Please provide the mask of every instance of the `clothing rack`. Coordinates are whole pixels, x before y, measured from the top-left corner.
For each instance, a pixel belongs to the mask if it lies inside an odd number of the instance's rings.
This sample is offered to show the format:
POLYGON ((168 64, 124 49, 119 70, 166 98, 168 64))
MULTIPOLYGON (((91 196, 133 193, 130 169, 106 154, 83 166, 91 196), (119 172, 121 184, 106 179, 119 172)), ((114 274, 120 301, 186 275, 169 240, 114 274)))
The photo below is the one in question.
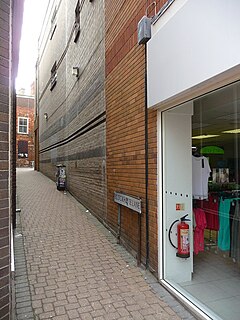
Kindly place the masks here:
MULTIPOLYGON (((218 191, 210 192, 208 193, 212 196, 217 196, 219 202, 229 198, 231 205, 231 206, 235 206, 237 201, 239 204, 240 198, 240 192, 239 188, 234 190, 230 190, 218 191)), ((232 257, 232 242, 231 237, 233 236, 230 236, 230 248, 229 250, 223 249, 219 247, 220 243, 218 245, 218 237, 220 229, 216 234, 216 244, 213 243, 212 234, 212 232, 209 228, 209 242, 205 244, 206 248, 206 250, 210 250, 210 247, 214 246, 217 248, 216 249, 215 253, 219 253, 223 254, 223 257, 227 258, 227 257, 231 258, 234 263, 238 262, 237 261, 233 255, 232 257)), ((231 215, 229 215, 230 222, 230 235, 232 231, 231 226, 231 215)), ((230 210, 229 214, 230 214, 231 210, 230 210)))
POLYGON ((209 194, 212 195, 216 195, 220 197, 218 198, 223 197, 230 198, 231 196, 234 197, 240 197, 240 190, 222 190, 220 191, 210 191, 209 194))
MULTIPOLYGON (((218 244, 218 235, 216 229, 206 228, 206 232, 204 234, 204 239, 205 241, 204 246, 206 250, 210 250, 212 248, 216 248, 218 244)), ((202 208, 205 212, 204 203, 205 205, 208 201, 212 201, 210 200, 208 200, 212 197, 208 197, 208 199, 197 200, 199 199, 193 199, 193 208, 202 208)), ((219 195, 219 192, 213 192, 212 194, 211 192, 211 196, 214 195, 214 196, 219 195)), ((211 214, 209 211, 211 211, 210 209, 207 214, 211 214)), ((208 193, 210 194, 210 192, 208 193)))
MULTIPOLYGON (((216 248, 218 244, 218 235, 217 231, 211 229, 207 229, 205 230, 209 230, 209 239, 206 239, 210 242, 206 243, 206 241, 204 245, 206 249, 206 250, 210 250, 213 246, 214 247, 216 248), (212 236, 213 231, 216 232, 216 238, 217 239, 213 240, 213 234, 212 236)), ((217 253, 217 250, 214 252, 217 253)))
MULTIPOLYGON (((223 227, 219 228, 220 219, 228 219, 227 216, 224 218, 223 212, 220 208, 221 203, 226 199, 232 204, 234 200, 240 200, 240 192, 239 188, 234 190, 228 190, 210 191, 208 194, 208 199, 204 199, 200 200, 196 199, 193 199, 193 208, 200 208, 204 210, 206 214, 207 223, 207 227, 205 228, 204 235, 204 246, 205 250, 215 249, 215 253, 223 252, 223 256, 228 255, 223 247, 224 247, 223 242, 224 237, 222 232, 224 232, 222 228, 223 227), (219 221, 217 220, 219 216, 219 221)), ((230 249, 231 247, 231 237, 230 239, 230 249)), ((230 231, 231 229, 231 221, 230 223, 230 231)), ((232 254, 229 251, 229 256, 232 254)))

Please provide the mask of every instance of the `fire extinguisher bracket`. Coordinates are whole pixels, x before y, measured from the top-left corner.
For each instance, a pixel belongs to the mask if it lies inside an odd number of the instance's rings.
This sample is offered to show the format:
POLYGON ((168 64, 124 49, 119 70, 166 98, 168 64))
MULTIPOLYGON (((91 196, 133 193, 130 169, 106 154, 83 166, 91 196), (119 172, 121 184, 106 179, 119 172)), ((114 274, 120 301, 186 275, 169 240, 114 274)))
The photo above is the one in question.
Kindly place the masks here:
POLYGON ((176 255, 177 257, 184 258, 189 258, 190 257, 190 253, 186 254, 179 254, 177 251, 176 255))

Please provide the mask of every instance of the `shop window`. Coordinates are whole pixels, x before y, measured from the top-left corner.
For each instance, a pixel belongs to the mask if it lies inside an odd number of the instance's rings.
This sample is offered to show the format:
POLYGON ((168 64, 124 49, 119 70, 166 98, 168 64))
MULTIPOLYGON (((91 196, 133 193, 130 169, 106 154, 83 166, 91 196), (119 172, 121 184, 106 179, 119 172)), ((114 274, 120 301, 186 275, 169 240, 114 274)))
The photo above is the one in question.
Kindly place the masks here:
POLYGON ((50 40, 52 40, 54 34, 57 26, 56 20, 57 12, 57 8, 55 7, 51 20, 51 27, 50 36, 50 40))
POLYGON ((28 134, 28 118, 26 117, 18 117, 18 133, 21 134, 28 134))
POLYGON ((51 70, 51 74, 50 87, 51 92, 55 86, 57 82, 57 65, 56 60, 51 70))
POLYGON ((206 311, 212 318, 231 319, 239 319, 240 307, 238 298, 240 294, 240 81, 202 96, 194 100, 162 112, 163 130, 163 168, 162 175, 163 179, 164 255, 164 279, 174 287, 186 297, 190 296, 194 303, 199 302, 199 308, 206 311), (187 214, 189 231, 180 233, 180 219, 187 214), (190 247, 190 257, 179 256, 178 252, 190 247), (233 299, 235 303, 233 308, 233 299))
POLYGON ((19 159, 28 158, 28 141, 18 141, 18 157, 19 159))
POLYGON ((74 38, 74 42, 76 43, 79 37, 80 33, 80 0, 78 0, 75 10, 75 23, 74 27, 75 29, 74 34, 75 34, 74 38))

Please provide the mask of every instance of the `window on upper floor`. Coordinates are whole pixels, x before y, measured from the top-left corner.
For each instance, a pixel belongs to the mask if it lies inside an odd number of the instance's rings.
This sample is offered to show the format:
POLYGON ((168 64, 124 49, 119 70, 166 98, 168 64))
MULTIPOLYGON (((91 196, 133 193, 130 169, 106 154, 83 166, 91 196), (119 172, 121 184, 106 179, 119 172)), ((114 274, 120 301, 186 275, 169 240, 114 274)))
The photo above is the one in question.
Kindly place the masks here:
POLYGON ((57 26, 56 20, 57 12, 57 8, 55 7, 51 20, 51 27, 50 36, 50 40, 52 40, 54 34, 57 26))
POLYGON ((57 82, 57 62, 55 61, 52 67, 51 71, 50 90, 52 91, 55 86, 57 82))
POLYGON ((75 35, 74 38, 74 42, 77 42, 78 39, 80 34, 80 0, 78 0, 75 10, 75 26, 74 24, 75 32, 74 30, 75 35))
POLYGON ((28 118, 26 117, 18 117, 18 133, 21 134, 28 134, 28 118))

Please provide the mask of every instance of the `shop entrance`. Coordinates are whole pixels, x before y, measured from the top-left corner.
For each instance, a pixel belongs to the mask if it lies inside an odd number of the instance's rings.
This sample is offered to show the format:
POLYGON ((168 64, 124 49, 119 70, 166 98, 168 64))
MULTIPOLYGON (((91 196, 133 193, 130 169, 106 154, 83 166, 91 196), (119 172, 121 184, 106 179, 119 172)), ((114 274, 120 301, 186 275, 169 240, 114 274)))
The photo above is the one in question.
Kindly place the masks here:
POLYGON ((239 319, 240 309, 239 301, 240 297, 240 162, 239 158, 240 148, 240 84, 239 82, 220 89, 187 103, 162 112, 162 144, 163 218, 163 249, 164 253, 163 272, 164 280, 168 282, 213 319, 239 319), (185 215, 188 214, 190 253, 190 258, 183 258, 176 256, 176 249, 172 246, 171 242, 177 246, 176 226, 174 226, 169 238, 169 230, 172 222, 185 215))

